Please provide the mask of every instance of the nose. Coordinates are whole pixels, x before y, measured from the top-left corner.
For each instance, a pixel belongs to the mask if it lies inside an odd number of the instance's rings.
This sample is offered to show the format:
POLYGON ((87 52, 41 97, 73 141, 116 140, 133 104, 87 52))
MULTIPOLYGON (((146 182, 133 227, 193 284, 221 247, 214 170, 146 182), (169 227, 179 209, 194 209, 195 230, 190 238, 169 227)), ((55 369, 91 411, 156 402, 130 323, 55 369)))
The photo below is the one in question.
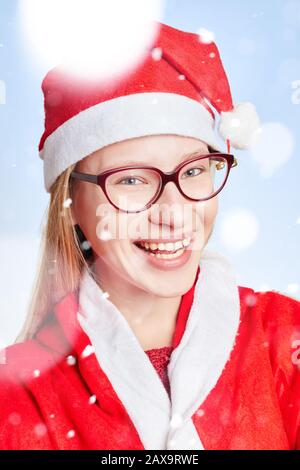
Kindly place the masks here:
POLYGON ((181 194, 175 183, 170 181, 166 183, 162 193, 157 201, 150 208, 150 213, 149 217, 153 223, 158 224, 158 225, 162 223, 168 225, 172 225, 173 229, 178 229, 188 224, 185 220, 188 216, 184 214, 187 213, 187 207, 191 208, 191 204, 188 204, 188 200, 181 194))

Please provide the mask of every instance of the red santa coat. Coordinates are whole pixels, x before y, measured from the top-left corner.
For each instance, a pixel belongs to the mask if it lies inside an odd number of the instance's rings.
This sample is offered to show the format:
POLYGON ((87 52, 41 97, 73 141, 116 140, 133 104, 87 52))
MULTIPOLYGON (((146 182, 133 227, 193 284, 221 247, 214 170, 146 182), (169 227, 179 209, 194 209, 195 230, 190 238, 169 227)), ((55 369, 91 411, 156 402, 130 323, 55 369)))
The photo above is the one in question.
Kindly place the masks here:
POLYGON ((125 318, 105 296, 93 279, 85 272, 78 292, 72 292, 56 305, 51 321, 42 327, 34 339, 10 346, 2 351, 2 363, 0 367, 0 449, 232 449, 300 449, 300 353, 300 302, 274 291, 257 292, 247 287, 237 286, 232 269, 227 260, 219 255, 205 250, 202 256, 194 285, 182 298, 173 340, 173 350, 167 368, 171 396, 150 360, 151 355, 142 349, 125 318))

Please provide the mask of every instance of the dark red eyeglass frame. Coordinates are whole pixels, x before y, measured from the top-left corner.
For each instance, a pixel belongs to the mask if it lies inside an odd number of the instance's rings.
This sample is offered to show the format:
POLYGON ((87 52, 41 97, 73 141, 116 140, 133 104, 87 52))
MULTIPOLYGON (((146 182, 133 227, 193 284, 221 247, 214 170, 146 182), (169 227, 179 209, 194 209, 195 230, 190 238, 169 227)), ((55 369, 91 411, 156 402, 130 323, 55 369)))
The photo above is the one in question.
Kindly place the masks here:
POLYGON ((196 201, 204 201, 216 196, 221 191, 225 185, 232 167, 237 166, 237 161, 234 155, 220 152, 212 152, 207 154, 196 156, 179 164, 172 172, 164 172, 158 168, 151 166, 129 165, 107 170, 97 175, 90 174, 74 171, 72 171, 70 177, 95 184, 100 186, 106 197, 115 208, 120 211, 133 213, 137 213, 147 209, 158 200, 164 189, 165 185, 169 182, 174 182, 177 188, 182 195, 189 200, 196 201), (159 174, 161 183, 157 192, 147 205, 139 210, 128 211, 120 208, 111 201, 107 193, 105 185, 106 179, 111 175, 115 173, 127 169, 149 169, 159 174), (198 199, 191 198, 185 195, 185 194, 181 189, 179 182, 179 173, 182 167, 197 160, 207 158, 207 157, 212 158, 212 157, 223 158, 227 160, 227 173, 223 183, 220 188, 211 195, 206 198, 198 199))

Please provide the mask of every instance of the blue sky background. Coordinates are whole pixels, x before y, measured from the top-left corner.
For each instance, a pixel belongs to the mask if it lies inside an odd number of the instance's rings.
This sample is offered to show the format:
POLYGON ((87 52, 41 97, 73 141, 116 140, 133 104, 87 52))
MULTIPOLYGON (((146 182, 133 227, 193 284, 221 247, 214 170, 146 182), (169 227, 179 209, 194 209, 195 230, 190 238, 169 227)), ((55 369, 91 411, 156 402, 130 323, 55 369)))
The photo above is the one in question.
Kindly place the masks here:
MULTIPOLYGON (((300 1, 271 0, 254 0, 245 3, 235 0, 187 0, 181 1, 167 0, 162 20, 171 26, 195 33, 203 27, 213 32, 231 85, 234 102, 249 101, 254 102, 263 123, 280 123, 279 132, 272 132, 270 152, 277 152, 284 143, 284 129, 294 141, 293 150, 285 163, 280 165, 269 178, 262 175, 258 163, 249 151, 234 151, 240 163, 231 173, 229 183, 219 198, 219 213, 213 237, 210 242, 211 248, 222 252, 229 257, 237 271, 239 284, 259 289, 267 288, 285 293, 300 299, 300 185, 299 181, 300 169, 300 93, 296 94, 293 84, 300 87, 300 1), (254 220, 258 227, 257 238, 238 249, 228 243, 224 231, 231 219, 236 224, 242 222, 240 218, 230 219, 231 215, 243 210, 251 232, 254 220)), ((36 268, 42 218, 49 198, 44 189, 42 162, 39 158, 37 148, 43 129, 43 98, 40 86, 47 69, 36 67, 25 52, 19 32, 17 17, 17 0, 0 0, 0 157, 1 161, 0 184, 0 215, 1 219, 0 240, 1 257, 0 272, 0 347, 13 341, 23 322, 36 268)))

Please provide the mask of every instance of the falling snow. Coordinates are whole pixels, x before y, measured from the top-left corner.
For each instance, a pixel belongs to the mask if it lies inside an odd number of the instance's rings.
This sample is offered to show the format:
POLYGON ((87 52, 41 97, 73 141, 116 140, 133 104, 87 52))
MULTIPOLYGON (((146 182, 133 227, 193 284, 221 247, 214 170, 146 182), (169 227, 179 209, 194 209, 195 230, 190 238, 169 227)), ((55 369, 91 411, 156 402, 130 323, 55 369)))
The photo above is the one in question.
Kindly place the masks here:
POLYGON ((196 415, 200 417, 204 416, 205 412, 203 409, 199 409, 198 411, 197 409, 196 415))
POLYGON ((74 356, 70 355, 67 358, 67 364, 71 366, 75 365, 76 363, 76 358, 74 356))
POLYGON ((90 345, 89 346, 88 344, 82 352, 81 356, 82 358, 86 358, 87 357, 95 352, 95 350, 94 346, 90 345))
POLYGON ((255 295, 253 294, 249 294, 245 297, 245 301, 246 305, 251 307, 256 305, 257 301, 257 299, 255 295))
POLYGON ((35 425, 34 430, 35 434, 40 437, 45 435, 47 431, 47 427, 42 423, 37 423, 39 424, 35 425))
POLYGON ((275 172, 289 161, 293 153, 295 144, 293 135, 288 127, 278 122, 270 122, 262 125, 257 140, 250 150, 253 159, 258 163, 260 170, 260 175, 265 178, 273 176, 275 172))
POLYGON ((96 395, 91 395, 89 398, 89 404, 93 404, 95 403, 97 399, 96 395))
POLYGON ((153 48, 151 52, 151 57, 152 55, 153 60, 158 61, 161 59, 162 55, 162 48, 158 47, 154 48, 153 48))
POLYGON ((73 438, 75 435, 75 431, 72 429, 68 431, 67 434, 67 438, 73 438))
POLYGON ((255 215, 250 211, 242 209, 231 210, 227 215, 224 215, 221 224, 220 233, 221 239, 225 246, 234 252, 239 252, 245 250, 255 243, 258 237, 259 229, 259 224, 255 215))
POLYGON ((290 283, 292 284, 289 284, 287 288, 287 292, 292 295, 296 294, 297 292, 298 294, 299 288, 299 284, 295 283, 290 283))
POLYGON ((71 203, 72 205, 72 200, 73 199, 69 198, 65 200, 63 204, 63 207, 66 208, 70 207, 71 203))

